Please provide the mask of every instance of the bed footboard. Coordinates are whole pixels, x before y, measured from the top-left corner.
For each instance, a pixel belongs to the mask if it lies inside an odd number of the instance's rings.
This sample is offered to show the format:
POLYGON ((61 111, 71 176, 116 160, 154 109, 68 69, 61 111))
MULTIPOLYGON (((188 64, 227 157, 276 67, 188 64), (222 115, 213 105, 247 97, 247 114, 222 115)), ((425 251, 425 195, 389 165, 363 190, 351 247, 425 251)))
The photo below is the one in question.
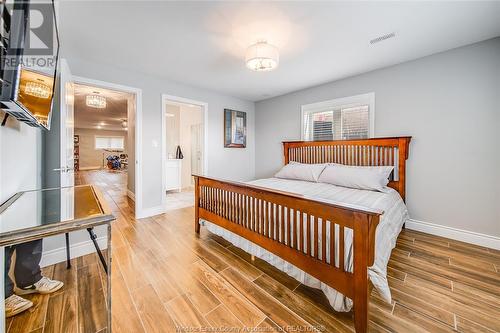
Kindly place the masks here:
POLYGON ((374 264, 375 232, 380 216, 383 212, 344 207, 311 199, 298 195, 241 183, 221 180, 205 177, 195 176, 195 230, 198 234, 200 230, 199 220, 204 219, 238 235, 269 251, 352 299, 354 304, 354 320, 356 332, 362 333, 367 331, 368 321, 368 267, 374 264), (346 252, 351 249, 344 243, 352 238, 344 236, 352 231, 354 269, 352 273, 347 270, 349 264, 346 260, 346 252))

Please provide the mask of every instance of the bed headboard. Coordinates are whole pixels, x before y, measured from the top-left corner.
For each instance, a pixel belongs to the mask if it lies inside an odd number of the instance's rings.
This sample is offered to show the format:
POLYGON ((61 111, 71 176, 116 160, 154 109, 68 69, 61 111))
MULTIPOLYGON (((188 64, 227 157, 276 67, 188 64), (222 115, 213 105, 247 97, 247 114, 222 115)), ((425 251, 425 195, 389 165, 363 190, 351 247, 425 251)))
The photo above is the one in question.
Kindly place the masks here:
POLYGON ((409 152, 409 144, 412 137, 388 137, 386 138, 380 138, 345 140, 323 141, 293 141, 283 142, 284 148, 284 163, 287 164, 291 161, 306 163, 335 163, 348 165, 365 166, 394 166, 394 171, 392 176, 388 185, 398 191, 405 201, 406 162, 409 152))

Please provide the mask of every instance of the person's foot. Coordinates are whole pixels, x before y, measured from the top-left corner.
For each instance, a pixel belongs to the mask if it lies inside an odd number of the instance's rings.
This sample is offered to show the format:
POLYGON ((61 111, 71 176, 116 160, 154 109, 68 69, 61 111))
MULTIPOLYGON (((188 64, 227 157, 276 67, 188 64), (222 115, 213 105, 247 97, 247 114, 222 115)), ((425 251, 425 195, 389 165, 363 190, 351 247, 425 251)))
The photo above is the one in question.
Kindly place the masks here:
POLYGON ((50 279, 46 277, 42 277, 40 280, 32 285, 22 288, 16 287, 14 291, 18 295, 25 295, 34 293, 47 294, 52 293, 62 288, 64 284, 60 281, 50 279))
POLYGON ((18 296, 14 294, 5 299, 5 314, 7 318, 14 316, 22 312, 23 312, 33 306, 33 303, 30 301, 18 296))

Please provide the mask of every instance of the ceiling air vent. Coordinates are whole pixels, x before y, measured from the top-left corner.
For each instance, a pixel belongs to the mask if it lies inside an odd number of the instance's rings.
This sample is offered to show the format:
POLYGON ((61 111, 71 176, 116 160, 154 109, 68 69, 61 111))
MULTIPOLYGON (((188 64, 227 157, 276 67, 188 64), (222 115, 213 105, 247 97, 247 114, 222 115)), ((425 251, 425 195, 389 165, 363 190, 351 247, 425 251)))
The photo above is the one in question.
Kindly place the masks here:
POLYGON ((386 34, 378 37, 371 40, 370 39, 370 44, 375 44, 386 40, 391 38, 395 37, 395 33, 393 32, 386 34))

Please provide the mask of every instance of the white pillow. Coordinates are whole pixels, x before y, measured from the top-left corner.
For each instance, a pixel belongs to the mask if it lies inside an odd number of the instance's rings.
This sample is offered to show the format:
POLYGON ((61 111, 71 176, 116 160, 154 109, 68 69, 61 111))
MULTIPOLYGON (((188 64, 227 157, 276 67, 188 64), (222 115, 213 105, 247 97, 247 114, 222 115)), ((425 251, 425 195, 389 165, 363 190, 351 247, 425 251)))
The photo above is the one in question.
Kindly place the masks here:
POLYGON ((389 181, 389 177, 394 167, 392 166, 350 166, 339 164, 329 164, 320 175, 318 182, 327 183, 340 186, 357 189, 370 190, 384 192, 388 191, 387 185, 389 181))
POLYGON ((313 182, 317 182, 320 175, 327 165, 326 163, 320 164, 306 164, 292 161, 286 165, 279 171, 275 175, 276 178, 291 179, 307 181, 313 182))

